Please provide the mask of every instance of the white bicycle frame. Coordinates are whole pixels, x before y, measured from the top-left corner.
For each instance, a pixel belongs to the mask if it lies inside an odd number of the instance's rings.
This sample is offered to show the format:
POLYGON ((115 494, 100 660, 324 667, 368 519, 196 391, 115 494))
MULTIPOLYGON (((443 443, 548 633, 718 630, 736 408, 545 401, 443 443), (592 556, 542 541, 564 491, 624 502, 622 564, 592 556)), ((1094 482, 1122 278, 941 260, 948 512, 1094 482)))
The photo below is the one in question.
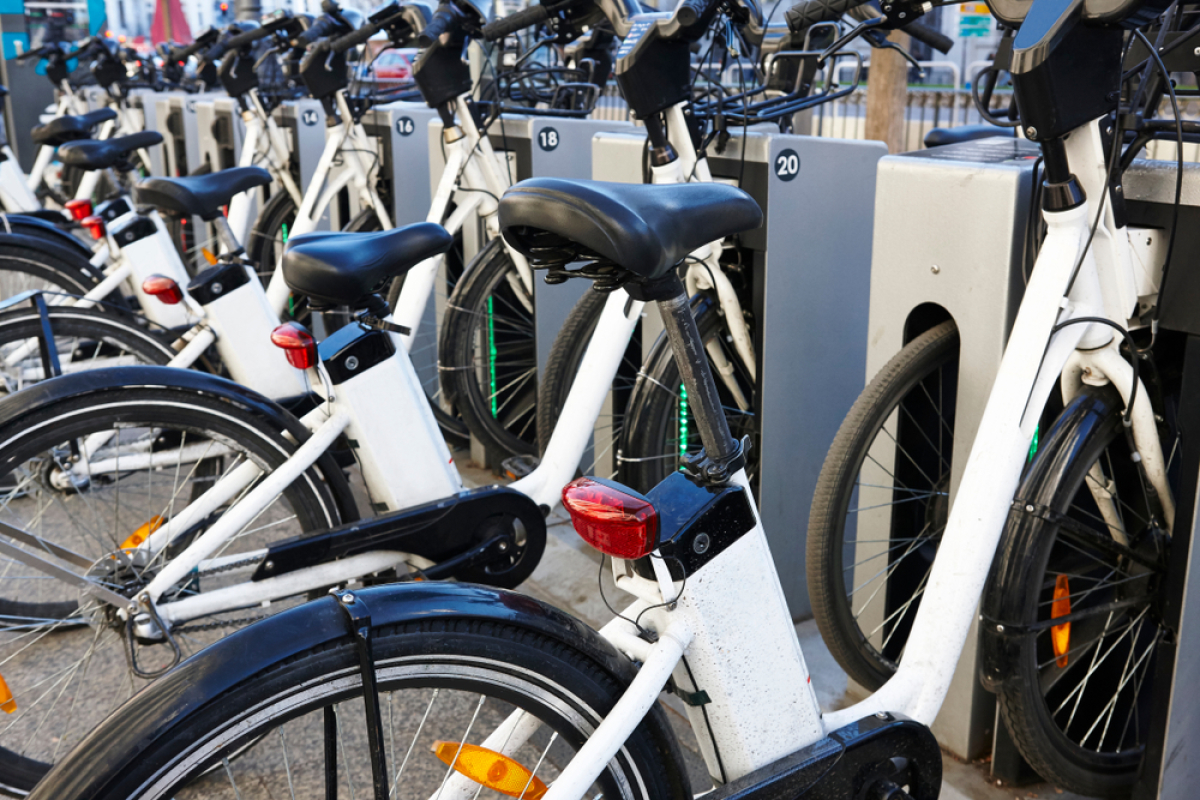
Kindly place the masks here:
MULTIPOLYGON (((550 788, 545 800, 576 800, 604 768, 656 700, 668 675, 687 691, 703 688, 710 698, 706 723, 697 708, 687 708, 695 730, 713 732, 698 738, 711 775, 734 780, 814 742, 833 731, 875 713, 899 713, 929 726, 940 709, 968 632, 1043 406, 1057 383, 1068 402, 1084 384, 1112 384, 1127 403, 1134 392, 1132 367, 1119 353, 1119 341, 1109 327, 1091 322, 1054 328, 1076 317, 1102 317, 1129 328, 1139 299, 1157 295, 1163 254, 1134 228, 1118 228, 1107 204, 1090 248, 1083 251, 1096 210, 1090 202, 1072 210, 1045 214, 1049 229, 1031 277, 985 411, 901 663, 894 677, 866 701, 821 716, 760 524, 704 568, 704 581, 673 583, 662 559, 651 559, 658 580, 641 579, 618 558, 612 564, 617 585, 639 599, 601 631, 612 643, 644 665, 620 701, 550 788), (640 617, 643 626, 658 632, 656 643, 645 642, 627 620, 640 617), (754 609, 755 625, 746 625, 746 609, 754 609), (713 740, 722 755, 716 762, 713 740)), ((1159 436, 1144 386, 1139 385, 1132 413, 1134 438, 1150 481, 1162 499, 1168 528, 1174 512, 1159 436)), ((1102 198, 1108 186, 1098 121, 1076 131, 1066 140, 1069 162, 1089 198, 1102 198)), ((503 748, 508 754, 520 747, 532 732, 522 725, 503 748)), ((1113 499, 1092 490, 1103 515, 1110 516, 1113 499)), ((458 798, 474 787, 455 778, 458 798)), ((733 481, 746 485, 744 472, 733 481)), ((500 729, 514 728, 512 717, 500 729)))
MULTIPOLYGON (((257 89, 252 89, 246 94, 248 108, 241 113, 245 127, 245 133, 238 166, 245 167, 257 165, 264 166, 299 207, 303 201, 303 195, 289 168, 289 145, 286 133, 277 125, 274 119, 263 107, 257 89)), ((248 192, 235 196, 229 204, 227 218, 237 240, 243 244, 248 243, 253 232, 255 204, 253 196, 248 192)))
MULTIPOLYGON (((335 94, 336 107, 342 122, 336 129, 328 133, 325 147, 315 169, 313 177, 300 202, 293 225, 288 233, 289 237, 314 231, 332 202, 343 189, 349 188, 354 191, 360 203, 375 210, 383 231, 393 227, 391 218, 375 187, 379 166, 376 144, 351 113, 343 89, 335 94), (339 158, 344 169, 335 171, 339 158)), ((272 306, 281 315, 286 307, 289 292, 277 264, 266 292, 272 306)))

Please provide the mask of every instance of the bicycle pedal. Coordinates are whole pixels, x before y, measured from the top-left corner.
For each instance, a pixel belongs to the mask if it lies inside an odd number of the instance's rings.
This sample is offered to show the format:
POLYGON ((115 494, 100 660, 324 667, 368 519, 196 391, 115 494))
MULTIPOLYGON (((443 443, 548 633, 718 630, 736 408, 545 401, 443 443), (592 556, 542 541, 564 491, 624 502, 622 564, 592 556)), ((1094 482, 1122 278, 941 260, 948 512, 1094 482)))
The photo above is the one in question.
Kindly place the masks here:
POLYGON ((502 461, 500 467, 501 474, 510 480, 517 480, 525 477, 532 473, 540 464, 540 460, 537 456, 527 455, 517 455, 502 461))

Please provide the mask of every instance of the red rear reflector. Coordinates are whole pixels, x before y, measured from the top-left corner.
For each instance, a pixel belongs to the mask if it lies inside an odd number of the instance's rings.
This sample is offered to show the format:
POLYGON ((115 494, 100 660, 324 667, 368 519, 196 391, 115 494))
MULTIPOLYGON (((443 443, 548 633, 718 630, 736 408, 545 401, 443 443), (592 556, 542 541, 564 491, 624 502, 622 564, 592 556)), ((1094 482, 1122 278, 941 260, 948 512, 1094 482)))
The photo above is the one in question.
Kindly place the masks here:
POLYGON ((74 199, 67 202, 65 206, 74 220, 81 221, 93 214, 93 208, 91 200, 85 199, 74 199))
POLYGON ((160 275, 153 275, 143 281, 142 288, 143 292, 156 298, 164 304, 172 305, 180 303, 183 299, 183 292, 176 281, 166 276, 160 275))
POLYGON ((88 216, 81 220, 81 225, 86 228, 94 239, 99 240, 103 238, 106 234, 106 230, 105 221, 100 216, 88 216))
POLYGON ((627 488, 603 479, 582 477, 565 486, 562 494, 564 506, 569 513, 577 533, 587 542, 605 554, 624 559, 634 559, 642 557, 653 551, 657 545, 659 524, 657 513, 649 500, 627 488))
POLYGON ((284 350, 290 364, 299 369, 307 369, 315 366, 317 362, 317 347, 314 339, 304 326, 296 322, 288 322, 274 329, 271 335, 271 340, 274 345, 284 350))

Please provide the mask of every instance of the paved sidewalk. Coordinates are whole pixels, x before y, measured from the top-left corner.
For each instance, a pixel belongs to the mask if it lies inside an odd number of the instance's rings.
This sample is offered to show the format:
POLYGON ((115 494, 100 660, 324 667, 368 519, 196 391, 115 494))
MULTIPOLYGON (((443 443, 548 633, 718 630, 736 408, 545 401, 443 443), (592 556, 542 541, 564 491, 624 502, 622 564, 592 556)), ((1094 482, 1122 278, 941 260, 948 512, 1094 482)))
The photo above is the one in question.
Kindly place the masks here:
MULTIPOLYGON (((617 608, 630 601, 630 596, 616 589, 609 570, 600 571, 600 554, 576 535, 564 512, 560 508, 548 519, 549 531, 546 552, 538 568, 520 590, 561 608, 597 628, 613 617, 597 590, 599 579, 603 584, 605 597, 617 608)), ((968 764, 946 755, 944 759, 944 781, 941 797, 947 800, 1008 800, 1028 798, 1053 798, 1057 800, 1076 800, 1080 797, 1043 783, 1014 788, 997 786, 990 780, 986 763, 968 764)), ((847 678, 824 645, 812 620, 797 624, 796 630, 823 709, 832 710, 850 705, 855 698, 847 696, 847 678)), ((694 790, 699 793, 712 785, 679 697, 669 696, 662 701, 683 745, 694 790)), ((484 474, 476 473, 473 477, 484 483, 484 474)))

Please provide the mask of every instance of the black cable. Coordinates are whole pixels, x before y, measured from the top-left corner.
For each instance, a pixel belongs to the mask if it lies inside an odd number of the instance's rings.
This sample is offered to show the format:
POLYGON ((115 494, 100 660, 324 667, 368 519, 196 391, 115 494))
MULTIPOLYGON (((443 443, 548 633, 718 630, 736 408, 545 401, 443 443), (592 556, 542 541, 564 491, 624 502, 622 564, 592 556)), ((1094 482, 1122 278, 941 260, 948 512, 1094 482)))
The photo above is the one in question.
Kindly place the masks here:
MULTIPOLYGON (((699 706, 707 728, 721 775, 722 784, 727 784, 728 780, 727 775, 719 749, 719 747, 707 711, 706 704, 702 703, 699 706)), ((681 655, 681 660, 690 681, 695 692, 701 691, 688 662, 685 655, 681 655)))
POLYGON ((1182 123, 1174 85, 1158 51, 1140 30, 1135 30, 1134 33, 1150 51, 1164 80, 1171 102, 1176 125, 1177 163, 1177 172, 1171 231, 1159 285, 1160 296, 1156 306, 1152 323, 1153 327, 1152 333, 1156 333, 1163 302, 1161 293, 1166 284, 1166 280, 1170 267, 1178 228, 1184 170, 1183 159, 1183 140, 1182 123))
POLYGON ((1137 395, 1137 390, 1139 383, 1139 351, 1134 342, 1132 336, 1128 330, 1112 321, 1101 317, 1077 317, 1058 324, 1052 328, 1051 335, 1056 333, 1069 326, 1076 324, 1093 323, 1106 325, 1116 330, 1122 335, 1131 351, 1131 365, 1133 373, 1133 380, 1129 399, 1125 411, 1122 415, 1123 423, 1127 428, 1131 425, 1131 414, 1137 395))

